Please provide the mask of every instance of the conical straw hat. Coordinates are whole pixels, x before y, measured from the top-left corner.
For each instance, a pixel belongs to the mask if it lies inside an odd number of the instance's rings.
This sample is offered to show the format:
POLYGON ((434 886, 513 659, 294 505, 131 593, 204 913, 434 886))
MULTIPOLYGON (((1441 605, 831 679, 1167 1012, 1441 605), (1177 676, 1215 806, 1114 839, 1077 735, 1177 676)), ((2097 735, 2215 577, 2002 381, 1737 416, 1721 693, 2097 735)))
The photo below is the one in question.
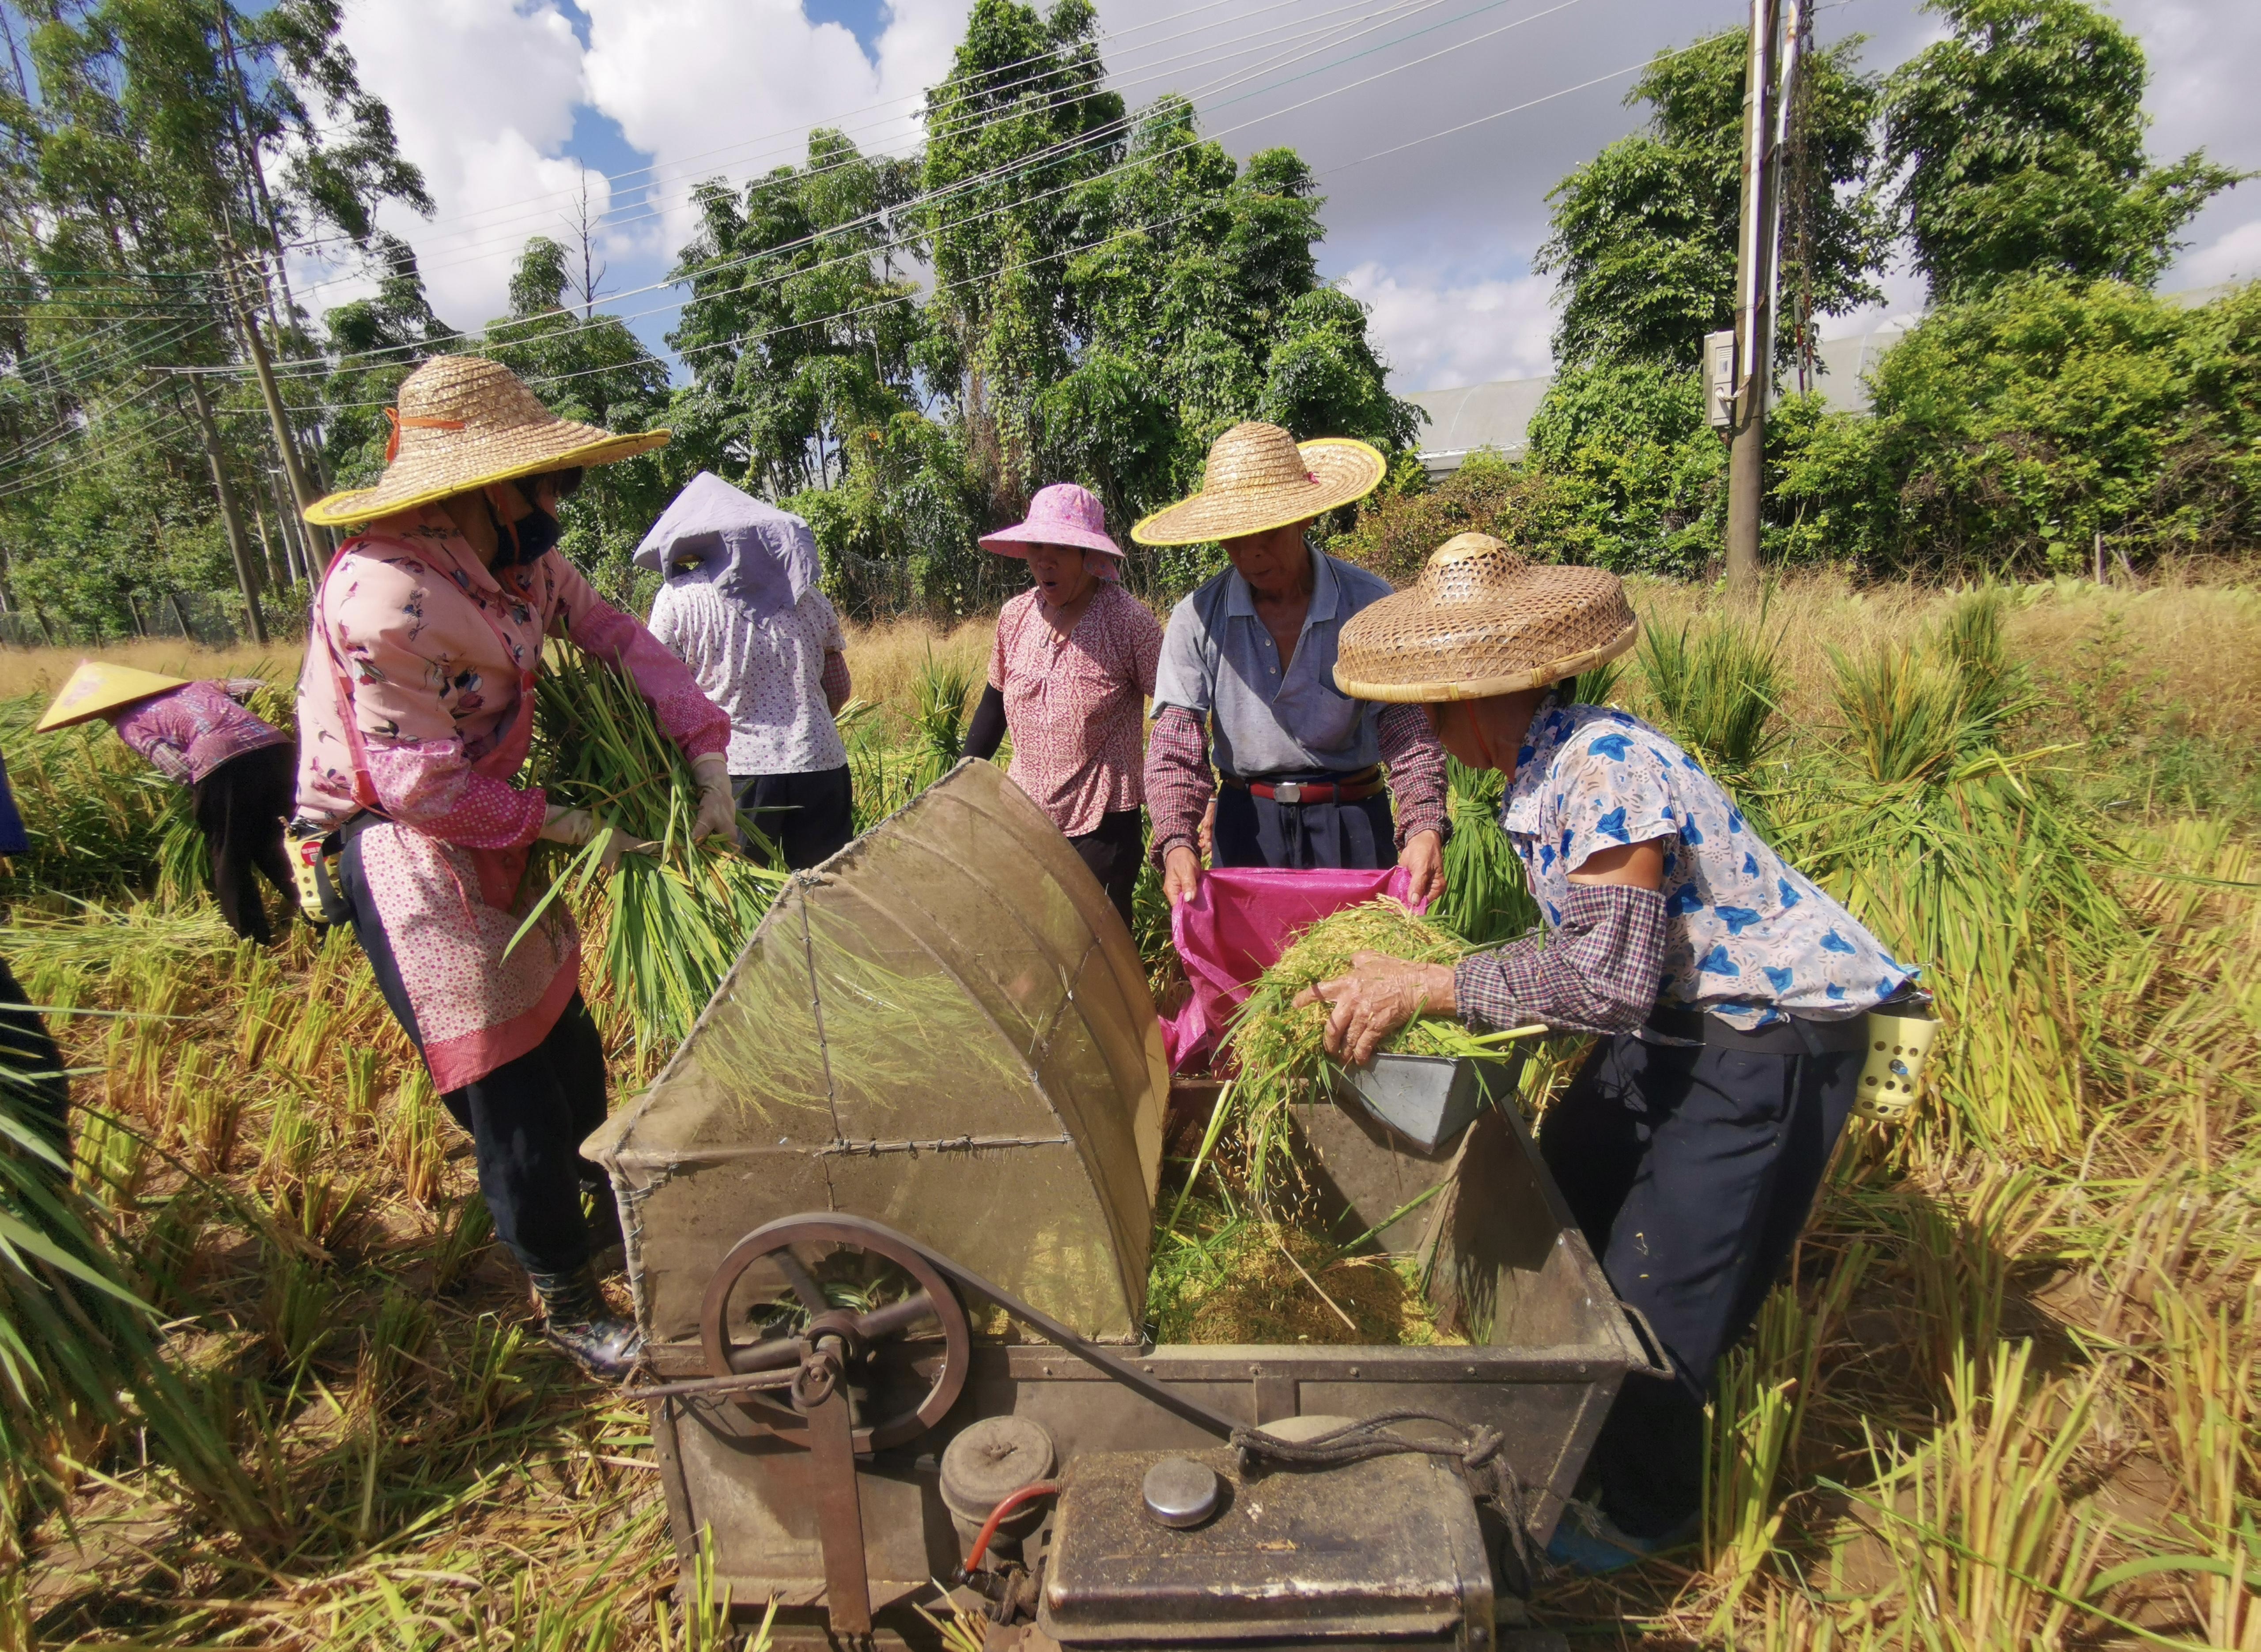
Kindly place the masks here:
POLYGON ((1267 423, 1243 422, 1224 432, 1209 450, 1202 491, 1143 519, 1131 531, 1136 542, 1151 546, 1197 544, 1258 533, 1302 521, 1362 497, 1382 482, 1388 462, 1378 450, 1355 439, 1324 438, 1297 444, 1285 430, 1267 423))
POLYGON ((1466 533, 1446 542, 1431 555, 1414 587, 1372 604, 1342 626, 1335 672, 1338 689, 1353 698, 1396 703, 1444 702, 1506 694, 1568 678, 1630 648, 1639 630, 1618 576, 1596 569, 1532 563, 1495 538, 1466 533))
POLYGON ((186 680, 129 667, 83 659, 34 727, 37 733, 68 726, 162 692, 184 686, 186 680))
POLYGON ((327 526, 362 523, 492 483, 550 471, 610 463, 661 447, 671 438, 666 430, 618 435, 553 414, 514 374, 499 363, 477 356, 437 356, 420 366, 399 387, 386 469, 374 487, 333 493, 305 511, 306 520, 327 526))

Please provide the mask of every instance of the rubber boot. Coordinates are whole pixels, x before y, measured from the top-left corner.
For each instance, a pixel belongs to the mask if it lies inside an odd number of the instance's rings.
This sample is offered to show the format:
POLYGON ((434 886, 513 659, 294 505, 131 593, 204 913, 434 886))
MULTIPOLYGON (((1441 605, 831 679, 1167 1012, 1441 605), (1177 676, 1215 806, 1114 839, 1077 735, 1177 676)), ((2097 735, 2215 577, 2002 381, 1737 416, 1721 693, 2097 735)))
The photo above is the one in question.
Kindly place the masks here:
POLYGON ((587 1265, 569 1273, 532 1273, 529 1277, 545 1311, 544 1337, 568 1355, 589 1374, 607 1380, 620 1381, 632 1370, 641 1352, 641 1336, 632 1323, 614 1314, 600 1292, 592 1271, 587 1265))

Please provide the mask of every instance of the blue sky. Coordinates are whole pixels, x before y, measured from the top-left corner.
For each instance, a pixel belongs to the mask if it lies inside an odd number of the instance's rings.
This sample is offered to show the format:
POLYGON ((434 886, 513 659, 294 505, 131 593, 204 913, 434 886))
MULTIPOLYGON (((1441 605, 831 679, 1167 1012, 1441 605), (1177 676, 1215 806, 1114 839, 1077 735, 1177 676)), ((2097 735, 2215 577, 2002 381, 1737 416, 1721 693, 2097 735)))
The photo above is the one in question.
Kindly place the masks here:
MULTIPOLYGON (((1134 105, 1167 89, 1191 93, 1206 125, 1236 154, 1291 144, 1318 170, 1328 201, 1322 269, 1367 303, 1401 391, 1545 371, 1550 284, 1529 268, 1545 230, 1545 193, 1569 168, 1637 122, 1620 102, 1628 71, 1650 54, 1747 15, 1736 0, 1099 0, 1109 70, 1134 105), (1360 158, 1473 120, 1470 129, 1363 165, 1360 158)), ((419 248, 441 314, 463 326, 498 313, 510 263, 529 232, 565 238, 585 165, 594 202, 609 211, 599 239, 610 305, 656 347, 676 318, 660 282, 687 227, 684 191, 700 176, 744 177, 800 156, 810 125, 843 123, 866 148, 908 149, 919 92, 945 74, 969 0, 348 0, 346 31, 368 87, 391 104, 406 151, 426 169, 440 210, 429 224, 401 212, 387 222, 419 248)), ((2200 146, 2229 165, 2261 168, 2261 130, 2246 111, 2261 54, 2261 8, 2236 0, 2152 0, 2122 9, 2153 58, 2154 153, 2170 156, 2200 146)), ((2261 180, 2207 210, 2169 288, 2261 273, 2261 180)), ((1824 39, 1861 32, 1870 66, 1888 68, 1934 35, 1937 25, 1908 0, 1833 0, 1818 15, 1824 39)), ((340 268, 314 296, 334 302, 354 292, 352 272, 340 268)), ((1920 291, 1904 275, 1889 283, 1889 309, 1911 307, 1920 291)))

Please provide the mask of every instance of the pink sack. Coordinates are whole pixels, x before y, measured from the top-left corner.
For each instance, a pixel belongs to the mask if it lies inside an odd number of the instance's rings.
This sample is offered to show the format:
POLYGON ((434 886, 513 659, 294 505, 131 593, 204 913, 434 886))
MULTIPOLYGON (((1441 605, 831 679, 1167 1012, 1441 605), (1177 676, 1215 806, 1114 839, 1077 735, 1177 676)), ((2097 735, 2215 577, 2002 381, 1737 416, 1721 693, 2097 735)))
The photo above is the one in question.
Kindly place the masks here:
POLYGON ((1204 872, 1195 900, 1178 905, 1172 913, 1172 935, 1192 989, 1191 997, 1174 1019, 1163 1020, 1166 1048, 1174 1072, 1195 1068, 1209 1054, 1257 977, 1279 957, 1296 933, 1322 917, 1384 895, 1404 903, 1410 879, 1403 867, 1382 870, 1230 869, 1204 872))

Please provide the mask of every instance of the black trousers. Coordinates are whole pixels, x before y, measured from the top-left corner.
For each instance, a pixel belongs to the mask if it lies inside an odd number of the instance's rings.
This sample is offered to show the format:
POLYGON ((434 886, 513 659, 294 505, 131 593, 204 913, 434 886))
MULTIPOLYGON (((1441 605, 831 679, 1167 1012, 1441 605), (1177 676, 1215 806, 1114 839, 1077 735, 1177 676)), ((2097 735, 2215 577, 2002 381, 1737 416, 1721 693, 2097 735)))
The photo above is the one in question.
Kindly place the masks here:
MULTIPOLYGON (((59 1186, 69 1180, 68 1087, 58 1047, 5 962, 0 959, 0 1094, 4 1094, 7 1111, 51 1147, 63 1162, 63 1168, 42 1164, 42 1172, 59 1186)), ((16 1150, 13 1143, 0 1136, 0 1153, 16 1150)))
MULTIPOLYGON (((606 1071, 600 1036, 578 990, 549 1032, 537 1047, 466 1085, 440 1096, 450 1116, 473 1137, 480 1191, 492 1213, 496 1234, 530 1273, 571 1273, 590 1260, 592 1239, 580 1202, 585 1187, 595 1195, 603 1228, 617 1226, 608 1180, 600 1167, 579 1155, 579 1144, 607 1118, 606 1071)), ((392 952, 362 873, 359 838, 353 837, 340 860, 340 884, 381 992, 403 1030, 421 1048, 420 1034, 392 952)))
POLYGON ((1102 885, 1128 928, 1133 929, 1133 897, 1143 861, 1145 847, 1144 812, 1140 807, 1104 812, 1092 832, 1069 836, 1067 840, 1102 885))
POLYGON ((788 869, 801 870, 822 863, 852 839, 852 785, 850 768, 844 765, 830 769, 790 774, 731 776, 741 812, 752 818, 758 829, 779 848, 788 869))
POLYGON ((1705 1403, 1717 1360, 1746 1333, 1794 1248, 1855 1097, 1863 1051, 1787 1056, 1719 1048, 1656 1046, 1622 1035, 1602 1045, 1540 1126, 1540 1151, 1619 1296, 1647 1315, 1676 1369, 1675 1382, 1629 1378, 1604 1424, 1590 1462, 1606 1512, 1630 1535, 1660 1536, 1699 1508, 1705 1403))
POLYGON ((1281 804, 1236 785, 1220 785, 1217 792, 1212 862, 1215 866, 1309 869, 1381 869, 1396 864, 1393 818, 1386 792, 1353 803, 1281 804))
POLYGON ((287 741, 244 753, 219 765, 191 788, 195 819, 207 842, 214 890, 226 922, 238 935, 264 945, 273 938, 258 880, 262 874, 281 893, 285 922, 298 907, 292 872, 284 841, 284 826, 293 810, 298 747, 287 741))

